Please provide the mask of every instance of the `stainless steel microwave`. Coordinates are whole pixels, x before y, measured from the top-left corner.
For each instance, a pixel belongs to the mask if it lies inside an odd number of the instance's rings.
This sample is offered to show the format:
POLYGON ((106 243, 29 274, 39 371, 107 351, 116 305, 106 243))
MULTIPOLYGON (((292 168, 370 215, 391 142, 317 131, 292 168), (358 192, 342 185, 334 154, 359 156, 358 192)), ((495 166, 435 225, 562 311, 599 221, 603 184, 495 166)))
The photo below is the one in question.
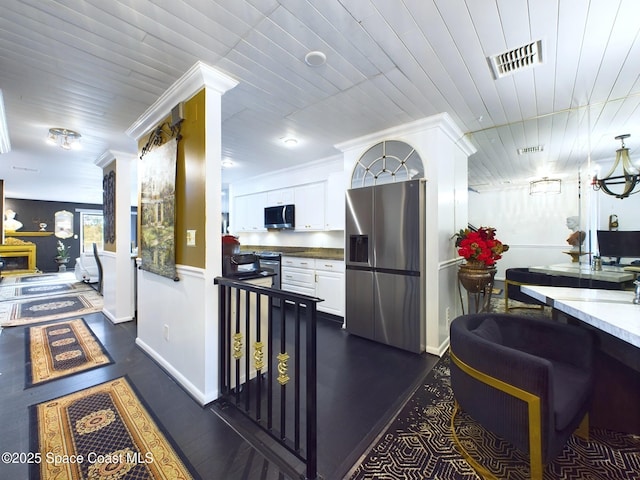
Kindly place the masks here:
POLYGON ((265 207, 264 212, 264 226, 268 229, 293 229, 295 226, 295 209, 293 204, 269 207, 265 207))

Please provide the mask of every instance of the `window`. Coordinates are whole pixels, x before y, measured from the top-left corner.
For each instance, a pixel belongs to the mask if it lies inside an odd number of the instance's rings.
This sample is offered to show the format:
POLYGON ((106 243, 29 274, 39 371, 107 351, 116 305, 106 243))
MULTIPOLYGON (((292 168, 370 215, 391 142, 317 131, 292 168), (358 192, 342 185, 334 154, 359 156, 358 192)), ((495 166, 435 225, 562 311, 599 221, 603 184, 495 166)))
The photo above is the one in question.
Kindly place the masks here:
POLYGON ((80 211, 80 242, 82 252, 91 252, 93 247, 92 246, 94 242, 97 244, 99 250, 103 250, 103 212, 99 210, 87 210, 85 211, 80 211))
POLYGON ((405 181, 424 177, 424 170, 421 158, 412 146, 400 141, 389 140, 378 143, 365 152, 358 161, 352 174, 351 188, 360 188, 366 186, 405 181))

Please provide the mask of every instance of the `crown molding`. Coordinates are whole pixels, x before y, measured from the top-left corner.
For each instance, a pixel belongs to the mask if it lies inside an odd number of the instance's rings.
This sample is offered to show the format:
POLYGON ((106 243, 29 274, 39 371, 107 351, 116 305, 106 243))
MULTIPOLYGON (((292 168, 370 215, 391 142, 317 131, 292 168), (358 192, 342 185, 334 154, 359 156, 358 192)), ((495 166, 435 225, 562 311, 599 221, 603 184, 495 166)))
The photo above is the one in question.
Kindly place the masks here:
POLYGON ((188 100, 201 90, 207 88, 221 95, 233 88, 238 84, 236 80, 214 68, 202 62, 198 61, 181 77, 162 94, 155 103, 141 115, 125 132, 137 141, 163 120, 178 103, 188 100))
POLYGON ((439 129, 456 144, 468 155, 475 153, 476 149, 469 141, 462 131, 458 127, 448 113, 444 112, 439 114, 396 126, 334 145, 339 150, 344 152, 351 149, 369 146, 382 140, 400 138, 418 133, 435 128, 439 129))
POLYGON ((132 161, 136 161, 136 155, 131 153, 121 151, 113 150, 106 150, 94 163, 95 165, 103 169, 115 160, 132 161))

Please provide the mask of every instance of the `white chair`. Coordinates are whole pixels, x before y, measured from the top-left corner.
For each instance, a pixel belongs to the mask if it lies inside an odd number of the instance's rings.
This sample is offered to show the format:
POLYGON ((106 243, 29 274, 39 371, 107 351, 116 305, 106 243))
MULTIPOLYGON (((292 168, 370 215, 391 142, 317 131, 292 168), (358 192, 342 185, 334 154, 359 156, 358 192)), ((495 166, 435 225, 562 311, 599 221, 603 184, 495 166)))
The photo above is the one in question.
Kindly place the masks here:
POLYGON ((87 283, 97 283, 100 279, 99 270, 93 252, 84 252, 76 259, 75 268, 75 275, 77 280, 87 283))

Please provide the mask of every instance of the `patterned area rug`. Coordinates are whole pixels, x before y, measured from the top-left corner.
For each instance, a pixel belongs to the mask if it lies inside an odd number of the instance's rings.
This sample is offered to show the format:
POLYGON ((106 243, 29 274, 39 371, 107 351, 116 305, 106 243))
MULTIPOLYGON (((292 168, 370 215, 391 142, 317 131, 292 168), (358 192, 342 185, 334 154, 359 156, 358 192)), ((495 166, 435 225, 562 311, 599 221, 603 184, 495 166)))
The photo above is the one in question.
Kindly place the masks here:
POLYGON ((46 273, 18 275, 4 275, 1 283, 0 281, 0 287, 9 286, 15 286, 15 284, 27 284, 53 282, 71 282, 76 280, 75 273, 73 272, 62 272, 58 273, 46 273))
MULTIPOLYGON (((359 479, 384 480, 419 479, 476 480, 481 479, 455 449, 450 430, 450 421, 453 410, 453 395, 450 384, 449 369, 449 357, 447 353, 438 363, 385 431, 346 477, 353 480, 359 479)), ((559 457, 544 468, 544 480, 602 479, 637 480, 640 469, 640 436, 622 434, 600 429, 591 429, 589 442, 573 435, 559 457)), ((462 411, 456 417, 456 432, 472 456, 491 471, 498 479, 523 480, 529 478, 528 456, 515 449, 498 437, 483 429, 462 411)))
POLYGON ((145 407, 125 376, 81 391, 30 407, 30 451, 40 455, 41 461, 30 465, 30 478, 43 480, 62 479, 102 479, 106 480, 129 479, 186 479, 199 478, 167 435, 163 433, 159 424, 145 407))
POLYGON ((83 282, 38 282, 31 284, 16 284, 13 286, 0 289, 0 301, 15 300, 26 297, 33 298, 40 296, 44 296, 83 291, 93 289, 90 285, 83 282))
POLYGON ((32 386, 113 363, 114 362, 82 318, 74 320, 32 327, 25 329, 26 343, 26 387, 32 386))
POLYGON ((64 319, 101 311, 103 307, 103 297, 91 289, 76 293, 51 296, 39 298, 0 302, 0 326, 4 327, 13 326, 19 326, 44 321, 64 319))

